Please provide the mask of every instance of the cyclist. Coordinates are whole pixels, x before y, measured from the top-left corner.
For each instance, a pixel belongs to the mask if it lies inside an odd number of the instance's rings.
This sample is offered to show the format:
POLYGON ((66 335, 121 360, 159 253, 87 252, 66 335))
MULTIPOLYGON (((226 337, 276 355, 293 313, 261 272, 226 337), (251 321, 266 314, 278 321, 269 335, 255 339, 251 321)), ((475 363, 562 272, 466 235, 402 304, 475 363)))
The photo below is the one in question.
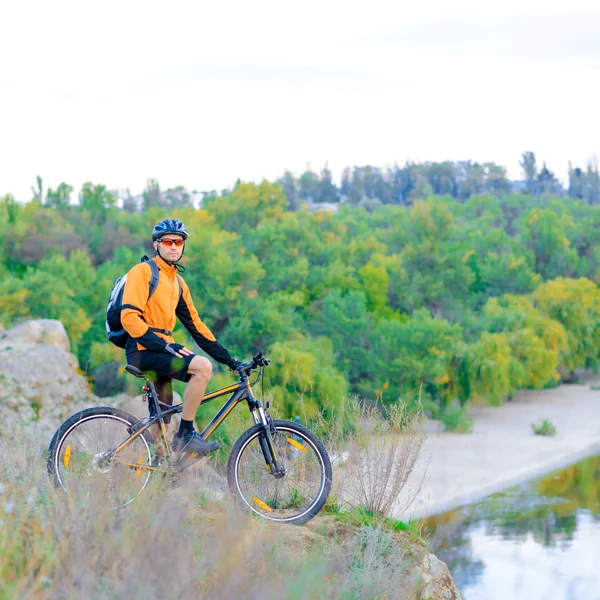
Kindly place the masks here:
POLYGON ((234 372, 242 363, 233 358, 219 342, 200 318, 194 305, 187 285, 178 273, 177 263, 181 259, 189 234, 184 224, 176 219, 165 219, 154 225, 152 239, 156 254, 153 258, 159 269, 159 280, 155 291, 148 301, 151 267, 146 263, 138 263, 128 273, 123 293, 121 322, 129 337, 126 346, 127 362, 143 371, 153 371, 156 375, 156 386, 161 402, 172 404, 172 378, 187 382, 180 428, 173 438, 172 447, 175 452, 186 451, 200 453, 206 453, 220 448, 218 442, 207 442, 194 428, 194 419, 212 373, 212 365, 207 358, 196 355, 185 347, 174 342, 172 331, 178 317, 200 348, 218 362, 226 365, 234 372))

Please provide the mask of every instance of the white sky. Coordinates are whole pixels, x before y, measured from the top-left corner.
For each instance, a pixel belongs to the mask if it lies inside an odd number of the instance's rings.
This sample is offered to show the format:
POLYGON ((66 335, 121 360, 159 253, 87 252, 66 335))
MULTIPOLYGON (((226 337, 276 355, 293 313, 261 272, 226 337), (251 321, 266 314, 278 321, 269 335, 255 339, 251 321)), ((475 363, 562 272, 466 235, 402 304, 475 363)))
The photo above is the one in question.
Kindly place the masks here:
POLYGON ((132 0, 6 0, 0 4, 0 196, 10 191, 23 201, 31 197, 30 187, 39 173, 51 188, 64 181, 79 189, 86 180, 140 193, 148 177, 157 178, 163 188, 180 185, 199 190, 228 188, 235 180, 275 179, 288 167, 299 175, 309 163, 318 172, 327 161, 337 179, 345 166, 428 160, 462 160, 493 161, 507 166, 511 178, 520 178, 519 158, 522 150, 531 150, 565 181, 569 160, 581 167, 600 152, 600 3, 596 0, 448 0, 284 1, 221 2, 132 0))

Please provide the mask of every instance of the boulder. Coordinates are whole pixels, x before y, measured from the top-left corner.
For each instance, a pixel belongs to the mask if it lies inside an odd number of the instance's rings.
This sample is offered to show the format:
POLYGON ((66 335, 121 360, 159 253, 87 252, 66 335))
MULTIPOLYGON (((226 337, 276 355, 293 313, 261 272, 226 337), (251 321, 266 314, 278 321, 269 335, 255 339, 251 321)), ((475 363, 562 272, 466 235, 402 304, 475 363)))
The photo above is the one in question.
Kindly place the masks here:
POLYGON ((424 555, 420 563, 416 566, 416 570, 420 584, 418 586, 419 590, 416 596, 417 600, 464 600, 463 596, 455 584, 446 564, 431 553, 424 555))
POLYGON ((0 418, 4 426, 1 435, 6 434, 23 425, 35 424, 47 434, 51 434, 71 413, 99 403, 90 391, 87 380, 79 371, 77 358, 69 352, 70 342, 61 321, 47 320, 26 322, 5 332, 0 341, 0 418))
POLYGON ((11 342, 44 344, 63 349, 66 353, 70 352, 70 342, 66 331, 61 321, 48 319, 39 319, 25 322, 5 332, 2 336, 2 342, 10 345, 11 342))

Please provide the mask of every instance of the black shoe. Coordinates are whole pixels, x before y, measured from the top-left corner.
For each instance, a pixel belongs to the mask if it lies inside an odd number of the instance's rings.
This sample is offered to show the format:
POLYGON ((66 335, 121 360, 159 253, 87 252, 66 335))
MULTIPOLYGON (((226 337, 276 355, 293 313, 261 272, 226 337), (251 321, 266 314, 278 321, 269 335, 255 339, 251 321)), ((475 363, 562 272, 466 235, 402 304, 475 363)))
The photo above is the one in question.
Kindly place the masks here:
POLYGON ((216 450, 221 447, 219 443, 206 441, 200 434, 193 430, 180 435, 178 432, 173 438, 172 447, 173 451, 178 452, 193 452, 203 454, 216 450))

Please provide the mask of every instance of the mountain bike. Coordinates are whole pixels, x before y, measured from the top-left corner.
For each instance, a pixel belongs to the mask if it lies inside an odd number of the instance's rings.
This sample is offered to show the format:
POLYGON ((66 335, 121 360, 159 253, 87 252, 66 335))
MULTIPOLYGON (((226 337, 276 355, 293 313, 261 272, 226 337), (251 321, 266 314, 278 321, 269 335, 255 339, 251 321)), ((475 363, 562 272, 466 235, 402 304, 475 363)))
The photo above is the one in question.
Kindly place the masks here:
MULTIPOLYGON (((270 403, 264 404, 253 395, 252 387, 264 377, 264 368, 270 363, 261 350, 247 363, 238 368, 239 382, 204 395, 202 405, 225 394, 232 394, 201 433, 207 440, 239 403, 246 401, 254 422, 235 442, 230 452, 226 467, 228 487, 240 506, 255 515, 273 521, 299 525, 314 517, 324 505, 331 489, 332 469, 329 457, 322 443, 310 430, 298 423, 284 420, 274 420, 269 413, 270 403)), ((164 418, 182 412, 184 404, 170 405, 160 402, 151 376, 130 365, 124 367, 133 376, 145 379, 145 399, 154 409, 149 416, 139 419, 119 409, 110 407, 93 407, 74 414, 61 425, 51 440, 47 464, 48 472, 55 486, 67 492, 75 490, 85 492, 99 486, 110 507, 126 506, 145 490, 152 475, 158 474, 175 481, 183 471, 204 457, 192 452, 173 453, 166 432, 164 418), (156 423, 159 431, 157 444, 149 429, 156 423)))

